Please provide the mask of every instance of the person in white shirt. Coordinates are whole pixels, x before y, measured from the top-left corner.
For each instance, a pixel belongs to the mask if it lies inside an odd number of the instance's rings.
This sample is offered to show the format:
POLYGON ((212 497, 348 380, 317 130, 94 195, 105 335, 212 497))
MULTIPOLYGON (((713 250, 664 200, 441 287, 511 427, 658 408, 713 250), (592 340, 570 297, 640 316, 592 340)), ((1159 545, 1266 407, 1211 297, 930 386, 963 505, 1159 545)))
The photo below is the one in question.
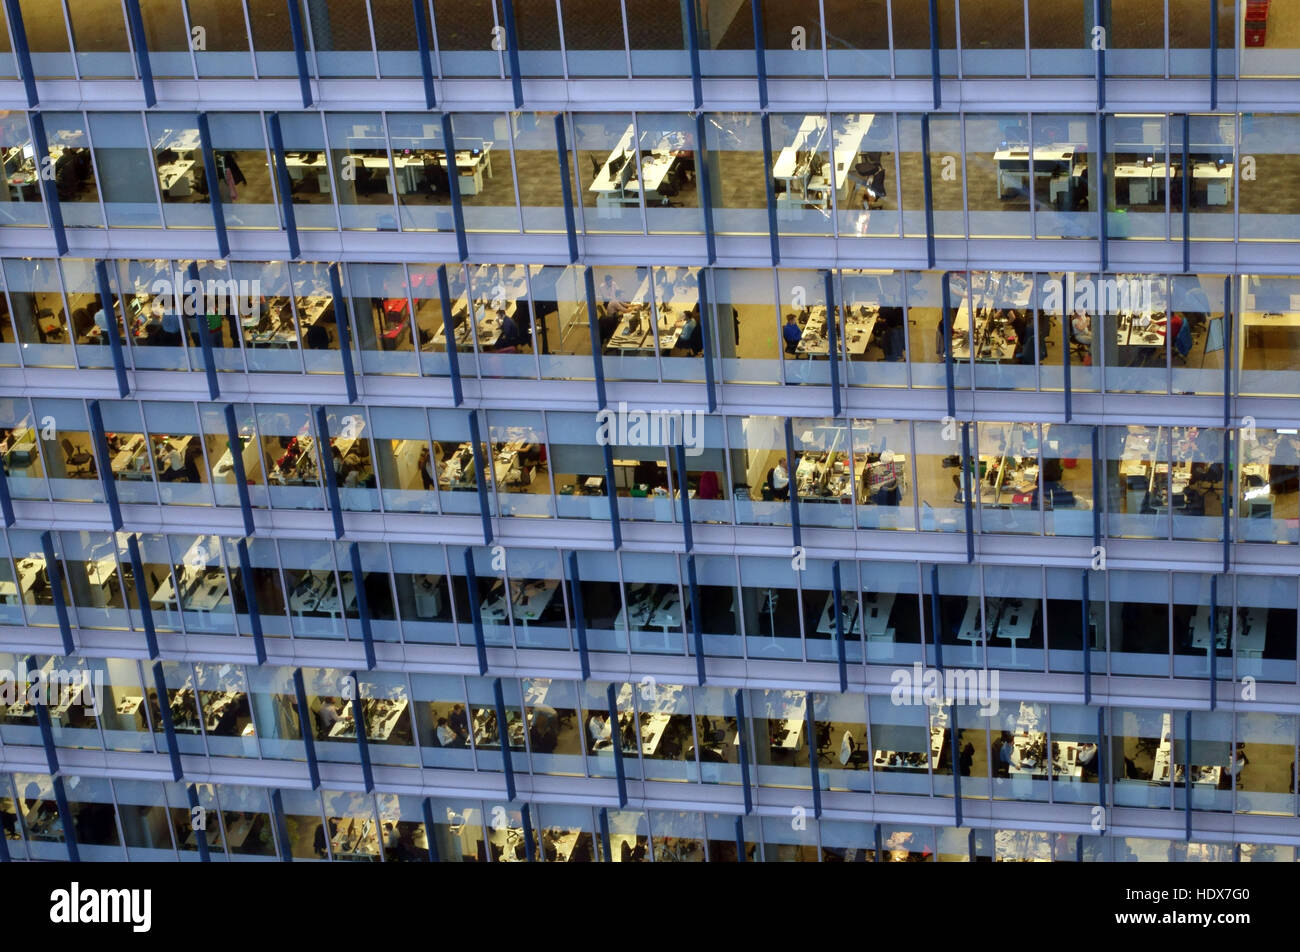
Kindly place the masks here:
POLYGON ((318 712, 318 718, 321 725, 322 732, 326 734, 331 730, 334 725, 340 718, 339 712, 335 704, 332 699, 325 698, 318 712))
POLYGON ((773 492, 774 497, 778 499, 789 499, 789 484, 790 480, 787 457, 782 457, 769 474, 769 484, 773 492))
POLYGON ((159 477, 164 481, 171 481, 181 478, 184 474, 185 467, 184 458, 180 450, 175 447, 165 444, 161 457, 162 469, 159 477))
POLYGON ((452 746, 455 742, 457 738, 456 733, 449 726, 445 717, 439 719, 436 732, 438 740, 441 746, 446 747, 452 746))
POLYGON ((587 723, 594 750, 612 746, 611 731, 608 715, 603 712, 595 712, 587 723))

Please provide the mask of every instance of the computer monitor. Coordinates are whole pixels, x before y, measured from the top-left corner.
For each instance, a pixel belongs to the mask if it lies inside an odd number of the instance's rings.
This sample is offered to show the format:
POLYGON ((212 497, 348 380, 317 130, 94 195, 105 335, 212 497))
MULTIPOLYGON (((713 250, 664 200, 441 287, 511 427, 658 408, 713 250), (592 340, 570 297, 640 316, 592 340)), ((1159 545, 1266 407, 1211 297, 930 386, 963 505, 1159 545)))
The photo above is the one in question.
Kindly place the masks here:
POLYGON ((33 161, 35 160, 35 153, 34 144, 28 143, 22 147, 22 153, 25 159, 33 161))

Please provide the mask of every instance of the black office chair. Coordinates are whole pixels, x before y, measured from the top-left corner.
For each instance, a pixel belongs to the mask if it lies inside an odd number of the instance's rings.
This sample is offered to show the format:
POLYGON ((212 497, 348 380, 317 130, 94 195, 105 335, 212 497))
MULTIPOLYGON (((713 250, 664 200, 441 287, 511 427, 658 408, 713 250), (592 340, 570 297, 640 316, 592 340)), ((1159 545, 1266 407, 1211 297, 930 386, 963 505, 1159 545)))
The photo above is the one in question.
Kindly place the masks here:
POLYGON ((64 437, 60 442, 65 455, 65 463, 70 469, 69 475, 75 477, 79 475, 93 475, 94 458, 89 452, 76 450, 68 438, 64 437))
POLYGON ((598 178, 601 172, 603 162, 594 154, 589 156, 592 168, 593 179, 598 178))

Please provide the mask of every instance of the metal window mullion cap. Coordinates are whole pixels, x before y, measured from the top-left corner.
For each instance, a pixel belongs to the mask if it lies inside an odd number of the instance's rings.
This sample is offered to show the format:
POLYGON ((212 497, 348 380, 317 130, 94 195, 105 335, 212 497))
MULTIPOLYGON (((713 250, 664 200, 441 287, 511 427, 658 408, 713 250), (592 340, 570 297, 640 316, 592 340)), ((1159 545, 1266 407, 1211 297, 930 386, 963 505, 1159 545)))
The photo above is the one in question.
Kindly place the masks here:
POLYGON ((286 235, 290 260, 300 259, 300 247, 291 192, 291 182, 287 169, 283 139, 278 113, 269 113, 268 120, 276 181, 279 194, 283 225, 286 235))
MULTIPOLYGON (((215 363, 215 355, 207 320, 206 307, 200 306, 197 310, 203 312, 191 315, 194 319, 204 363, 204 368, 210 399, 216 402, 220 397, 219 383, 215 363)), ((177 316, 180 325, 183 341, 186 328, 186 317, 183 302, 190 298, 180 289, 175 302, 180 312, 177 316)), ((197 284, 201 281, 196 260, 191 262, 187 270, 187 277, 197 284)), ((197 295, 197 300, 202 304, 204 296, 201 291, 197 295)))
POLYGON ((319 404, 315 409, 313 415, 315 427, 315 441, 321 474, 322 472, 327 504, 331 515, 335 539, 342 539, 345 530, 343 521, 336 474, 334 470, 330 448, 329 433, 325 407, 319 404))
POLYGON ((244 582, 245 600, 255 651, 257 665, 265 665, 267 658, 265 640, 260 617, 260 610, 257 604, 256 592, 252 580, 251 561, 245 539, 238 539, 236 545, 241 576, 244 582))
POLYGON ((67 603, 64 597, 62 571, 55 554, 52 533, 49 529, 41 533, 42 554, 45 560, 47 575, 51 591, 65 655, 73 655, 77 650, 72 634, 67 603))
POLYGON ((298 711, 300 731, 303 739, 305 755, 308 767, 312 790, 318 790, 320 786, 319 766, 315 748, 314 727, 312 716, 308 703, 301 668, 295 668, 292 678, 298 711))
POLYGON ((303 109, 311 107, 313 102, 310 79, 310 72, 307 60, 305 31, 298 0, 287 0, 290 25, 303 109))
POLYGON ((356 696, 350 702, 352 710, 359 759, 365 792, 374 793, 374 781, 368 742, 368 727, 365 716, 364 703, 360 690, 360 678, 357 671, 351 671, 352 684, 356 687, 356 696))
POLYGON ((126 17, 146 107, 151 108, 155 106, 157 101, 145 30, 139 0, 125 0, 126 17))
MULTIPOLYGON (((432 110, 436 108, 436 101, 432 62, 432 52, 430 42, 429 24, 426 18, 427 6, 426 0, 412 0, 413 13, 415 22, 417 45, 421 63, 421 73, 427 109, 432 110)), ((431 834, 428 841, 432 844, 431 834)))
POLYGON ((496 677, 493 682, 494 701, 497 720, 498 739, 501 749, 506 790, 507 800, 513 802, 516 798, 516 792, 508 726, 505 709, 501 679, 496 677))
MULTIPOLYGON (((41 187, 51 228, 55 241, 55 248, 59 256, 65 256, 69 252, 65 227, 55 181, 41 174, 40 179, 41 187)), ((37 169, 52 168, 48 151, 45 129, 42 114, 38 112, 31 112, 28 116, 33 135, 33 142, 37 169)), ((16 4, 18 0, 6 0, 16 4)))
MULTIPOLYGON (((203 165, 209 188, 209 198, 217 244, 218 258, 229 258, 229 244, 219 185, 219 181, 211 139, 207 114, 200 111, 197 116, 197 124, 200 137, 203 165)), ((128 0, 128 2, 138 2, 138 0, 128 0)))
POLYGON ((223 410, 224 421, 226 425, 228 446, 232 461, 232 470, 236 478, 237 494, 239 498, 245 536, 253 536, 255 528, 252 511, 251 499, 243 457, 243 450, 233 405, 228 403, 223 410))
POLYGON ((622 734, 618 718, 617 698, 614 684, 612 681, 606 688, 606 696, 611 728, 611 745, 614 756, 615 770, 619 804, 620 808, 626 807, 628 801, 626 779, 622 746, 622 734))
POLYGON ((179 746, 170 709, 162 661, 156 659, 152 664, 152 673, 160 715, 163 725, 174 781, 179 781, 184 777, 179 754, 179 746))
POLYGON ((130 389, 126 371, 122 340, 117 331, 118 312, 113 303, 113 297, 108 277, 107 265, 103 258, 95 261, 94 267, 98 292, 100 297, 100 305, 106 315, 112 315, 106 322, 109 326, 108 341, 120 397, 124 398, 128 396, 130 389))
POLYGON ((585 613, 578 562, 578 552, 570 551, 567 555, 571 596, 574 605, 575 627, 579 652, 580 666, 583 682, 589 680, 591 676, 585 613))
MULTIPOLYGON (((112 458, 109 454, 102 414, 98 400, 90 400, 87 407, 91 430, 91 436, 101 485, 109 512, 111 525, 114 531, 122 531, 123 523, 112 465, 112 458)), ((116 333, 116 327, 111 332, 116 333)))
POLYGON ((350 318, 350 308, 344 295, 338 263, 331 263, 327 269, 333 298, 336 326, 339 337, 339 349, 345 385, 349 404, 357 403, 358 395, 352 349, 352 337, 350 318))
POLYGON ((367 670, 372 672, 376 666, 375 644, 373 636, 372 620, 363 581, 363 573, 358 543, 352 542, 349 546, 349 558, 357 604, 357 609, 360 619, 367 670))

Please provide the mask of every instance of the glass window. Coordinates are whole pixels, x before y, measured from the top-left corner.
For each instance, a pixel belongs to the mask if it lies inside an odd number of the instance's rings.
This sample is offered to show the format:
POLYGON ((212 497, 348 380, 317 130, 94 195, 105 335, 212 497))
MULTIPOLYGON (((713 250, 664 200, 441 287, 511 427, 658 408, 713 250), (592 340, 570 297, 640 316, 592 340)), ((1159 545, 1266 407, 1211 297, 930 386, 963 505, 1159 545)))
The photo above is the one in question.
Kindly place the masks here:
POLYGON ((837 183, 847 183, 847 162, 856 158, 864 129, 855 126, 842 141, 837 135, 833 137, 825 115, 771 114, 766 118, 770 125, 772 148, 772 183, 776 201, 777 228, 782 235, 826 235, 833 231, 831 215, 837 183))
MULTIPOLYGON (((1077 570, 1060 568, 1047 568, 1046 573, 1048 659, 1051 670, 1082 672, 1085 628, 1090 652, 1103 652, 1106 645, 1105 581, 1096 573, 1088 573, 1089 601, 1085 616, 1082 604, 1082 573, 1077 570)), ((1090 660, 1091 670, 1100 670, 1105 666, 1101 654, 1094 654, 1090 660)))
POLYGON ((281 793, 284 826, 289 842, 281 845, 280 849, 296 861, 313 861, 326 860, 338 825, 337 820, 332 820, 327 834, 321 807, 321 793, 314 791, 283 789, 281 793))
POLYGON ((747 655, 752 658, 802 658, 801 617, 799 597, 788 559, 745 557, 740 563, 741 603, 747 640, 747 655))
MULTIPOLYGON (((35 75, 43 79, 70 78, 76 74, 72 55, 69 51, 69 33, 63 17, 51 14, 46 0, 19 0, 18 5, 27 35, 27 39, 35 75)), ((109 7, 109 19, 116 12, 109 7)))
POLYGON ((297 76, 298 72, 293 42, 290 18, 287 5, 276 0, 245 0, 255 52, 255 64, 259 76, 297 76))
POLYGON ((232 10, 217 0, 186 0, 192 37, 195 28, 201 28, 202 45, 193 40, 195 62, 200 77, 247 77, 252 75, 253 63, 250 48, 250 35, 241 10, 232 10))
POLYGON ((280 760, 305 760, 305 749, 302 739, 301 724, 293 679, 293 669, 257 666, 249 669, 248 678, 252 710, 262 757, 280 760))
POLYGON ((0 454, 12 499, 46 499, 48 493, 36 430, 37 422, 31 413, 26 399, 0 399, 0 454))
MULTIPOLYGON (((340 225, 334 207, 330 172, 320 114, 312 113, 282 113, 279 118, 284 149, 283 162, 290 181, 290 196, 294 206, 295 221, 298 228, 336 230, 340 225)), ((361 175, 369 187, 386 190, 387 149, 381 132, 376 135, 372 127, 363 121, 361 125, 361 141, 373 163, 379 163, 381 175, 376 182, 371 168, 361 175)), ((349 227, 363 227, 363 221, 376 228, 386 199, 381 198, 378 205, 358 205, 356 175, 348 184, 350 199, 346 199, 349 227)), ((335 146, 335 163, 341 171, 347 147, 342 138, 337 140, 335 146)), ((358 162, 355 158, 350 167, 355 174, 358 162)), ((362 196, 369 204, 371 192, 362 196)))
MULTIPOLYGON (((1164 677, 1168 676, 1170 665, 1169 579, 1166 573, 1154 573, 1112 570, 1105 573, 1108 583, 1110 615, 1109 619, 1111 672, 1117 674, 1141 674, 1164 677)), ((1208 604, 1208 583, 1204 593, 1208 604)))
MULTIPOLYGON (((437 469, 441 508, 444 513, 478 514, 480 510, 477 489, 478 475, 474 449, 469 441, 470 435, 468 416, 462 411, 430 410, 430 417, 433 440, 433 459, 437 469)), ((480 443, 477 449, 478 460, 485 465, 489 459, 486 443, 480 443)), ((488 494, 491 503, 493 494, 488 494)))
MULTIPOLYGON (((623 77, 628 74, 628 59, 625 43, 625 30, 620 10, 613 9, 611 4, 600 7, 599 12, 578 0, 561 0, 560 7, 563 13, 564 37, 567 54, 567 70, 570 77, 596 76, 623 77)), ((658 12, 659 19, 677 19, 679 13, 670 7, 661 7, 658 12)))
POLYGON ((799 497, 801 526, 852 527, 854 519, 852 503, 857 473, 851 451, 849 425, 841 420, 794 419, 792 423, 796 458, 793 474, 799 497))
POLYGON ((510 149, 511 119, 508 115, 496 113, 457 113, 452 118, 458 180, 466 231, 519 232, 520 223, 510 149))
MULTIPOLYGON (((1279 207, 1277 190, 1270 186, 1300 148, 1300 117, 1295 114, 1270 114, 1248 113, 1241 116, 1240 154, 1243 173, 1240 177, 1238 200, 1239 235, 1242 240, 1259 239, 1290 240, 1295 234, 1294 215, 1279 207)), ((1247 50, 1242 52, 1247 61, 1262 50, 1247 50)))
POLYGON ((590 807, 583 807, 545 804, 539 806, 537 822, 541 840, 542 856, 546 862, 597 862, 595 836, 590 807))
POLYGON ((1097 803, 1098 791, 1090 785, 1099 783, 1098 710, 1081 705, 1053 704, 1050 709, 1052 799, 1056 802, 1083 803, 1097 803))
POLYGON ((752 76, 755 69, 753 20, 749 0, 742 0, 738 3, 725 3, 720 0, 708 0, 698 3, 696 12, 701 72, 709 76, 752 76))
POLYGON ((50 485, 55 499, 101 502, 103 497, 98 478, 98 469, 84 405, 81 400, 34 400, 33 408, 38 421, 44 456, 51 475, 50 485))
POLYGON ((791 520, 790 504, 792 479, 797 486, 797 460, 787 460, 784 423, 781 418, 768 416, 728 417, 728 440, 731 455, 730 468, 735 489, 736 522, 754 524, 789 525, 791 520))
POLYGON ((503 515, 542 517, 555 516, 555 510, 550 483, 546 439, 540 412, 519 412, 501 413, 493 411, 488 414, 488 429, 492 459, 493 481, 496 487, 499 512, 503 515))
MULTIPOLYGON (((1106 159, 1109 165, 1107 180, 1108 237, 1112 239, 1129 238, 1165 238, 1168 233, 1166 209, 1170 171, 1166 153, 1167 137, 1167 117, 1160 115, 1130 115, 1107 116, 1107 141, 1110 151, 1106 159)), ((1121 56, 1123 51, 1113 47, 1108 56, 1108 70, 1113 59, 1121 56)), ((1126 23, 1139 23, 1144 15, 1137 13, 1123 18, 1126 23)), ((1153 62, 1162 59, 1147 52, 1139 61, 1153 62)), ((1112 34, 1112 43, 1118 47, 1117 37, 1112 34)))
POLYGON ((1183 201, 1188 203, 1190 236, 1194 239, 1233 240, 1234 187, 1236 178, 1235 147, 1237 140, 1236 119, 1234 115, 1195 115, 1188 117, 1187 168, 1182 168, 1183 123, 1174 123, 1171 129, 1171 149, 1177 169, 1171 197, 1172 237, 1181 238, 1183 201))
MULTIPOLYGON (((110 227, 159 227, 158 188, 164 174, 151 155, 140 115, 136 113, 89 113, 89 126, 94 148, 94 164, 97 168, 107 222, 110 227)), ((178 194, 192 188, 188 175, 193 169, 178 157, 175 164, 168 164, 169 201, 173 190, 178 194)), ((84 178, 77 179, 79 155, 69 152, 70 177, 80 183, 93 177, 88 155, 81 162, 84 178)), ((71 193, 73 202, 92 203, 96 197, 84 184, 77 184, 71 193)), ((97 224, 98 213, 94 211, 92 220, 77 221, 74 217, 65 217, 68 224, 97 224)), ((67 134, 50 131, 47 125, 47 133, 52 139, 67 134)), ((77 139, 72 146, 85 139, 77 139)), ((198 148, 196 135, 194 149, 198 148)))
MULTIPOLYGON (((155 77, 176 77, 191 78, 194 74, 194 64, 190 56, 191 36, 180 0, 140 0, 140 7, 151 70, 155 77)), ((194 26, 213 31, 214 39, 222 33, 222 23, 213 15, 207 0, 190 0, 192 15, 190 21, 194 26)), ((248 47, 247 30, 241 14, 238 21, 238 32, 243 38, 244 49, 248 47)))
MULTIPOLYGON (((112 782, 117 803, 128 861, 175 861, 177 857, 170 826, 164 785, 158 782, 117 779, 112 782)), ((220 849, 219 827, 213 816, 213 827, 217 832, 217 848, 220 849)))
POLYGON ((212 222, 208 199, 213 184, 207 181, 200 136, 194 117, 189 114, 165 113, 149 113, 146 117, 159 190, 163 200, 165 221, 168 227, 210 227, 212 222))
MULTIPOLYGON (((705 115, 705 141, 714 228, 721 234, 767 235, 769 231, 767 213, 766 172, 761 128, 762 116, 751 113, 710 113, 705 115)), ((751 53, 746 71, 753 69, 751 53)))
POLYGON ((454 4, 439 4, 435 12, 436 40, 441 71, 446 76, 470 76, 496 78, 505 76, 505 31, 498 16, 496 0, 467 0, 454 4))
POLYGON ((530 283, 537 335, 536 341, 543 378, 589 380, 594 379, 594 364, 591 356, 592 346, 584 273, 580 266, 535 266, 531 267, 530 283))
MULTIPOLYGON (((1029 233, 1029 209, 1032 193, 1036 192, 1039 176, 1057 174, 1063 165, 1065 173, 1072 175, 1073 157, 1058 160, 1054 154, 1034 155, 1035 167, 1030 171, 1030 139, 1027 118, 1024 114, 1005 115, 967 115, 965 121, 966 173, 970 213, 970 233, 972 237, 1027 237, 1029 233)), ((936 197, 942 186, 936 186, 936 197)))
POLYGON ((1249 676, 1268 681, 1288 681, 1292 680, 1295 663, 1295 584, 1293 579, 1241 575, 1236 577, 1238 606, 1235 619, 1234 648, 1237 659, 1237 678, 1242 679, 1249 676))
POLYGON ((61 290, 60 277, 56 261, 50 259, 8 258, 3 263, 18 339, 22 346, 24 363, 39 366, 69 367, 73 365, 72 340, 69 321, 61 290))
POLYGON ((968 0, 962 21, 961 38, 962 45, 961 60, 963 77, 990 76, 1025 76, 1025 43, 1024 4, 1019 0, 986 0, 977 6, 968 0))
MULTIPOLYGON (((578 573, 582 583, 578 586, 586 628, 588 651, 627 651, 627 641, 624 623, 624 603, 622 589, 619 583, 619 564, 617 560, 607 558, 604 554, 592 551, 577 552, 578 573)), ((569 576, 570 586, 574 580, 569 576)))
MULTIPOLYGON (((1239 713, 1236 718, 1236 743, 1230 756, 1225 759, 1236 790, 1236 812, 1242 813, 1290 816, 1296 812, 1294 789, 1296 737, 1296 722, 1294 716, 1268 713, 1239 713)), ((1218 752, 1227 755, 1220 742, 1218 752)))
MULTIPOLYGON (((513 153, 517 169, 518 186, 524 232, 564 233, 567 227, 563 209, 563 195, 560 177, 560 162, 568 162, 568 156, 559 156, 553 115, 548 113, 523 112, 510 114, 513 153)), ((571 164, 568 171, 571 187, 573 182, 571 164)))
POLYGON ((102 168, 105 184, 104 201, 114 203, 109 216, 109 224, 158 224, 154 195, 142 141, 138 115, 95 113, 93 125, 96 155, 92 158, 85 117, 80 113, 48 113, 43 113, 47 151, 64 222, 67 227, 103 227, 104 221, 100 206, 100 192, 96 177, 96 163, 102 168), (142 213, 141 221, 134 221, 130 211, 134 208, 142 213), (138 203, 133 206, 117 203, 138 203))
MULTIPOLYGON (((469 718, 466 710, 464 684, 460 677, 415 674, 410 676, 422 762, 427 767, 458 769, 473 769, 469 746, 469 718)), ((447 860, 446 854, 440 854, 440 859, 447 860)))
POLYGON ((1103 14, 1107 44, 1106 65, 1107 74, 1113 76, 1165 76, 1165 20, 1163 7, 1158 5, 1145 5, 1141 8, 1123 9, 1117 13, 1112 7, 1103 14))
MULTIPOLYGON (((1285 394, 1300 386, 1300 360, 1296 356, 1299 343, 1294 337, 1293 323, 1300 308, 1300 278, 1253 275, 1242 275, 1237 293, 1239 317, 1235 322, 1239 328, 1235 351, 1241 355, 1240 388, 1241 394, 1285 394)), ((1222 346, 1219 340, 1211 342, 1207 333, 1207 347, 1222 346)))
MULTIPOLYGON (((223 784, 218 787, 221 807, 220 818, 228 851, 234 856, 271 857, 275 855, 275 845, 267 791, 263 788, 240 785, 223 784)), ((213 817, 209 816, 208 821, 210 838, 213 817)))
POLYGON ((889 50, 889 25, 888 3, 881 0, 868 0, 864 3, 853 0, 823 0, 823 6, 829 26, 827 39, 829 72, 831 76, 889 76, 891 71, 891 60, 889 50))
POLYGON ((307 15, 305 21, 310 31, 317 72, 320 77, 370 77, 375 75, 376 63, 372 49, 371 26, 368 18, 366 0, 318 0, 305 4, 307 15))
POLYGON ((612 626, 621 633, 625 626, 629 629, 632 652, 682 654, 685 610, 677 559, 669 554, 624 552, 621 557, 623 576, 627 580, 621 609, 612 626))
POLYGON ((690 74, 689 47, 689 22, 685 4, 665 10, 665 6, 652 0, 625 0, 624 7, 633 74, 637 76, 682 76, 690 74))
POLYGON ((584 229, 587 233, 604 232, 641 233, 644 226, 641 208, 642 152, 653 150, 661 139, 647 129, 640 139, 629 114, 574 114, 572 118, 572 154, 578 170, 576 181, 577 189, 582 198, 584 229))
POLYGON ((819 781, 823 789, 867 792, 870 788, 871 747, 867 733, 864 698, 854 694, 819 694, 813 694, 819 781))
POLYGON ((1095 6, 1087 0, 1077 0, 1064 4, 1051 0, 1028 0, 1028 21, 1030 69, 1033 76, 1094 76, 1096 67, 1096 54, 1092 48, 1095 6))
POLYGON ((261 405, 257 413, 257 427, 261 441, 272 505, 277 508, 318 509, 325 508, 316 442, 315 423, 306 407, 283 405, 261 405))
MULTIPOLYGON (((964 504, 961 456, 962 452, 962 428, 954 424, 919 422, 915 424, 916 480, 917 494, 920 504, 920 527, 922 531, 965 532, 967 515, 964 504)), ((966 464, 970 470, 968 482, 972 489, 981 484, 978 464, 969 457, 966 464)), ((972 451, 975 435, 973 431, 970 435, 972 451)))
POLYGON ((225 223, 228 228, 279 229, 280 220, 267 152, 264 126, 256 113, 207 113, 218 182, 216 186, 222 203, 225 223))
POLYGON ((731 382, 774 384, 780 381, 780 352, 784 341, 777 317, 771 273, 757 269, 715 269, 710 272, 713 278, 713 289, 710 295, 711 313, 705 317, 712 322, 712 339, 717 342, 724 380, 731 382))
POLYGON ((412 326, 408 283, 404 268, 399 264, 352 264, 347 265, 348 287, 352 316, 362 360, 361 370, 368 373, 413 374, 417 372, 412 326))
POLYGON ((685 114, 643 114, 637 116, 636 121, 640 131, 640 180, 625 185, 625 192, 639 191, 644 201, 649 231, 653 233, 702 234, 704 227, 697 187, 695 158, 697 153, 695 123, 685 114))
MULTIPOLYGON (((931 23, 929 13, 929 3, 924 0, 891 0, 892 20, 891 34, 894 48, 894 69, 898 76, 930 76, 932 71, 930 48, 931 23)), ((938 19, 937 29, 940 60, 941 76, 956 76, 958 71, 957 57, 955 0, 936 0, 938 19)))
MULTIPOLYGON (((393 206, 394 190, 394 173, 381 116, 375 113, 329 113, 325 117, 336 182, 338 186, 338 201, 341 224, 344 229, 381 230, 398 230, 393 206)), ((413 160, 403 159, 405 166, 401 170, 404 176, 413 160)), ((422 167, 423 158, 417 160, 422 167)))
MULTIPOLYGON (((472 373, 476 366, 480 375, 503 377, 536 377, 537 363, 532 351, 538 328, 529 303, 529 269, 522 265, 508 266, 483 264, 469 271, 469 295, 456 298, 452 312, 457 327, 469 330, 471 324, 473 341, 478 355, 468 353, 462 365, 465 372, 472 373), (465 321, 472 297, 475 319, 472 323, 465 321)), ((463 347, 467 353, 472 349, 468 340, 463 347)))
MULTIPOLYGON (((426 113, 392 113, 387 116, 388 130, 392 145, 396 175, 397 196, 401 225, 404 230, 431 230, 452 231, 454 227, 450 189, 441 125, 426 113)), ((464 201, 465 197, 465 176, 469 176, 471 188, 476 172, 480 180, 487 160, 469 155, 465 163, 466 171, 458 179, 464 201)))
POLYGON ((841 236, 896 236, 899 232, 898 203, 897 199, 898 181, 894 120, 891 114, 833 114, 831 118, 835 201, 838 211, 838 231, 841 236))
POLYGON ((300 636, 342 639, 346 637, 342 622, 344 611, 354 609, 356 594, 354 585, 341 586, 335 572, 334 561, 329 543, 303 540, 281 540, 278 545, 285 579, 284 590, 288 597, 288 607, 295 632, 300 636))
POLYGON ((428 862, 430 858, 428 832, 424 823, 423 799, 416 797, 391 794, 378 794, 377 799, 382 828, 385 862, 428 862))
POLYGON ((26 225, 45 226, 46 220, 42 200, 37 158, 32 136, 23 113, 18 110, 0 115, 0 157, 4 170, 4 186, 0 193, 0 212, 6 225, 26 225))
POLYGON ((1002 670, 1043 670, 1045 658, 1044 647, 1043 581, 1040 569, 1036 567, 986 566, 984 570, 986 625, 988 636, 988 664, 1002 670))

